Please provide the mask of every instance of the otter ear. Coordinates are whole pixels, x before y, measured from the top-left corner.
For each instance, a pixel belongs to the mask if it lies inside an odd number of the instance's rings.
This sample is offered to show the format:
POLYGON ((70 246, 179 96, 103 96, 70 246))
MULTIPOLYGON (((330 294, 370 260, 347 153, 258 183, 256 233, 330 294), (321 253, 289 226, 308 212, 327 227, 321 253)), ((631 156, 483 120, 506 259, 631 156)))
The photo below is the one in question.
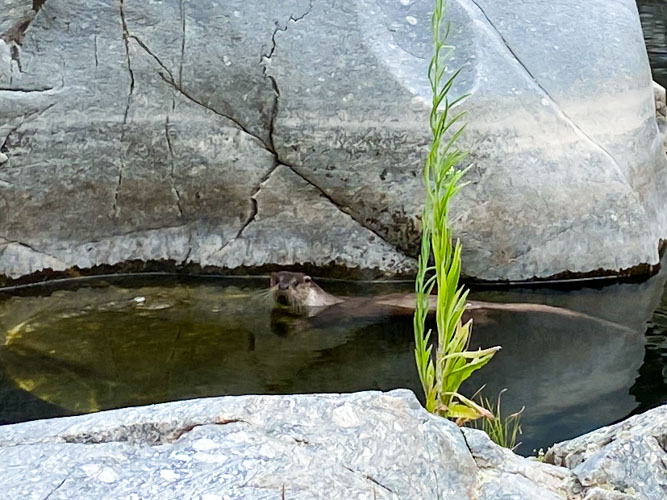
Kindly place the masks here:
POLYGON ((306 283, 311 283, 312 281, 311 277, 306 275, 305 277, 304 275, 303 281, 306 283))

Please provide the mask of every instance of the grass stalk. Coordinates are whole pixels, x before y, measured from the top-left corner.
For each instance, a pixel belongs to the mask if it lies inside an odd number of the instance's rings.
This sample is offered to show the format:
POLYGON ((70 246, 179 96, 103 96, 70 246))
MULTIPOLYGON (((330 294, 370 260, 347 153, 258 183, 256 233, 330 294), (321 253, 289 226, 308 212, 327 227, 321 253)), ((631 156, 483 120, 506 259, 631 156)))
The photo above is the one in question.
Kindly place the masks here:
POLYGON ((466 170, 456 168, 467 157, 467 152, 458 147, 457 142, 464 130, 464 113, 454 113, 452 108, 467 96, 460 96, 452 101, 448 96, 461 69, 448 76, 447 62, 454 52, 454 47, 446 44, 450 29, 449 21, 442 27, 448 4, 445 0, 435 0, 431 23, 434 51, 428 70, 428 76, 432 92, 432 106, 429 121, 432 137, 431 148, 424 164, 423 177, 426 199, 422 215, 422 236, 417 277, 415 282, 416 306, 414 318, 415 352, 416 365, 426 401, 426 410, 455 420, 460 423, 482 417, 493 418, 493 414, 479 404, 459 393, 460 384, 488 362, 501 347, 495 347, 473 351, 468 350, 472 328, 472 321, 463 322, 468 291, 459 284, 461 269, 461 243, 452 241, 452 232, 448 217, 451 200, 464 185, 462 180, 466 170), (425 328, 429 309, 429 297, 435 288, 437 295, 436 322, 436 353, 432 352, 433 346, 432 331, 425 328))

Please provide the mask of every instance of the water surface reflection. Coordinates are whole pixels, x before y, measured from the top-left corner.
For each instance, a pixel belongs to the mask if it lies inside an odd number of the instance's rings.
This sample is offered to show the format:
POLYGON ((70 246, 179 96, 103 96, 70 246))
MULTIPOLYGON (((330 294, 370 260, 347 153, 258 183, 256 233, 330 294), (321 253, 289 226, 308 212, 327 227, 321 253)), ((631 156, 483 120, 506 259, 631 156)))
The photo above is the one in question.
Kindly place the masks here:
MULTIPOLYGON (((257 294, 265 285, 264 280, 183 279, 159 277, 120 281, 92 280, 68 289, 52 290, 42 296, 6 296, 0 304, 0 419, 2 423, 188 398, 226 394, 336 392, 405 387, 421 392, 414 366, 411 317, 401 316, 332 315, 308 320, 273 312, 270 299, 257 294)), ((489 311, 476 318, 474 345, 503 345, 503 350, 465 386, 469 394, 486 382, 488 397, 507 387, 503 405, 509 410, 526 406, 524 421, 524 454, 624 417, 637 408, 655 405, 666 396, 665 385, 641 382, 640 373, 661 371, 664 358, 646 355, 646 324, 659 303, 667 275, 665 271, 647 282, 565 292, 525 290, 477 293, 477 299, 506 302, 536 302, 565 307, 617 323, 617 328, 593 319, 570 318, 546 313, 519 313, 489 311)), ((381 294, 396 291, 396 286, 328 282, 322 284, 334 293, 381 294)))

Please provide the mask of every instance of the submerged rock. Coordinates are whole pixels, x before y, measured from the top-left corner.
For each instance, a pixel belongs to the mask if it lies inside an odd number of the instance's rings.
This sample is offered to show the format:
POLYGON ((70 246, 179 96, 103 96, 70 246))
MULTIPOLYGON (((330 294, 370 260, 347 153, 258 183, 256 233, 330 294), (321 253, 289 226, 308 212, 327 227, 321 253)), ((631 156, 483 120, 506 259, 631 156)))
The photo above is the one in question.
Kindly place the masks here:
MULTIPOLYGON (((427 414, 410 391, 398 390, 387 393, 367 392, 351 394, 223 397, 176 402, 4 426, 0 435, 0 486, 6 498, 241 498, 408 498, 507 499, 655 498, 663 491, 654 489, 661 477, 646 477, 640 496, 633 496, 628 485, 582 481, 578 471, 542 463, 519 456, 492 443, 482 431, 461 429, 447 420, 427 414)), ((639 461, 636 469, 641 475, 654 469, 641 469, 647 462, 639 461)), ((631 419, 626 427, 639 423, 631 419)), ((664 419, 664 410, 656 416, 664 419)))
MULTIPOLYGON (((80 0, 10 1, 0 29, 0 143, 8 158, 0 170, 0 275, 18 277, 45 269, 84 268, 133 260, 165 260, 226 269, 248 264, 308 264, 373 269, 378 273, 402 273, 414 269, 422 201, 421 170, 428 142, 429 87, 425 76, 430 55, 429 2, 355 0, 344 7, 328 0, 155 2, 124 1, 100 5, 80 0)), ((462 145, 471 149, 469 182, 456 201, 455 233, 464 241, 464 273, 481 279, 523 279, 572 272, 614 271, 658 262, 657 241, 667 236, 667 166, 656 122, 649 68, 635 2, 620 0, 584 6, 572 1, 558 10, 546 3, 451 0, 452 42, 458 48, 451 66, 464 68, 451 95, 472 94, 463 106, 469 125, 462 145)))

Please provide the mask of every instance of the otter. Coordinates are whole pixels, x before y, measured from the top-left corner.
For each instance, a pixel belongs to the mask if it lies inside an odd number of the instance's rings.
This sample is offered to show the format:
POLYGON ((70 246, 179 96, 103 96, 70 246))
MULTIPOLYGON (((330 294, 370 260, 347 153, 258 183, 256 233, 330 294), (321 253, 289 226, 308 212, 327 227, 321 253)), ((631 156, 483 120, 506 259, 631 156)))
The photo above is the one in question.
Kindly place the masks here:
POLYGON ((270 279, 270 287, 273 293, 274 299, 278 304, 291 307, 297 310, 305 308, 317 308, 326 307, 343 302, 344 300, 327 293, 323 289, 313 282, 312 278, 302 273, 288 272, 283 271, 276 273, 272 273, 270 279))
MULTIPOLYGON (((317 317, 335 318, 366 317, 382 315, 406 315, 415 313, 416 295, 412 293, 398 293, 368 297, 341 297, 330 294, 317 285, 309 275, 297 272, 280 271, 270 274, 270 290, 277 305, 293 314, 310 318, 317 317)), ((554 314, 564 317, 594 321, 602 326, 629 331, 627 327, 607 320, 559 307, 529 303, 500 303, 469 300, 463 317, 464 323, 473 317, 477 320, 484 320, 486 311, 501 311, 523 313, 541 313, 554 314)), ((433 294, 429 299, 429 311, 435 312, 438 298, 433 294)))

